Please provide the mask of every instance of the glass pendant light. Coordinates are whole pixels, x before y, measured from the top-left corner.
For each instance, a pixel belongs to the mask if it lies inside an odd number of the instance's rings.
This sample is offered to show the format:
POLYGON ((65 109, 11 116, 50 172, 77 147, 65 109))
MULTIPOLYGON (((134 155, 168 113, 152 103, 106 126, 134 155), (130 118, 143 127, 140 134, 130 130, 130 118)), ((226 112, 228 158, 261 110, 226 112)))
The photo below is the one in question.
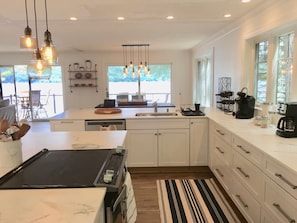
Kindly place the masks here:
POLYGON ((42 57, 42 53, 39 47, 38 40, 38 35, 37 22, 36 5, 36 0, 34 0, 34 11, 35 21, 36 39, 36 49, 33 54, 33 59, 31 60, 31 64, 33 64, 35 68, 38 73, 41 73, 44 69, 45 62, 42 57))
POLYGON ((44 34, 44 45, 41 50, 43 59, 50 65, 56 65, 58 60, 57 55, 56 49, 53 43, 51 34, 49 30, 48 29, 48 24, 47 7, 47 1, 45 0, 45 6, 46 24, 46 30, 44 34))
POLYGON ((23 49, 32 50, 36 48, 36 39, 32 37, 32 31, 30 27, 29 28, 28 19, 27 2, 27 0, 25 0, 25 4, 26 20, 27 25, 25 29, 24 30, 24 36, 20 37, 20 48, 23 49))

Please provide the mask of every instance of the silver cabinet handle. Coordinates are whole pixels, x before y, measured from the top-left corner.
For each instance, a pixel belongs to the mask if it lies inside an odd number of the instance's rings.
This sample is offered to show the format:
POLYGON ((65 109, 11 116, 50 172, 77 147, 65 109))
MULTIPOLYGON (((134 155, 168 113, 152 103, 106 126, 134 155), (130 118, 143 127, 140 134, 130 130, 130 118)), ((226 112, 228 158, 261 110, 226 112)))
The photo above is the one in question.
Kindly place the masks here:
POLYGON ((61 124, 74 123, 73 121, 60 121, 61 124))
POLYGON ((292 218, 281 208, 279 204, 275 203, 273 203, 273 206, 287 219, 289 223, 295 223, 296 221, 292 218))
POLYGON ((221 150, 220 147, 216 147, 217 150, 222 154, 224 154, 224 151, 221 150))
POLYGON ((249 178, 249 175, 242 170, 242 168, 238 167, 236 167, 238 170, 244 177, 249 178))
POLYGON ((237 199, 239 200, 242 205, 246 208, 248 208, 248 205, 241 199, 240 195, 236 194, 237 199))
POLYGON ((238 145, 237 146, 237 147, 247 154, 250 154, 250 151, 249 151, 244 148, 242 147, 244 146, 238 145))
POLYGON ((221 130, 216 130, 216 132, 218 132, 221 136, 222 134, 222 136, 226 134, 220 131, 221 130))
POLYGON ((216 169, 217 173, 222 177, 224 177, 224 176, 219 169, 216 169))
POLYGON ((295 189, 293 190, 297 189, 297 186, 295 185, 284 177, 281 175, 283 174, 275 173, 275 177, 276 176, 286 183, 287 184, 293 189, 295 189))

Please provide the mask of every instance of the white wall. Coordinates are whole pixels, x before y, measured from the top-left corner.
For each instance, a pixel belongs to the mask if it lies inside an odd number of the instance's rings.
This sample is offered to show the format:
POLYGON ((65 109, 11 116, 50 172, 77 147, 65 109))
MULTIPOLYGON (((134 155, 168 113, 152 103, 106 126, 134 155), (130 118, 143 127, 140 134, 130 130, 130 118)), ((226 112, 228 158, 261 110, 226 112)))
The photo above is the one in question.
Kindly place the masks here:
MULTIPOLYGON (((105 93, 107 86, 107 65, 122 65, 123 61, 122 54, 122 49, 118 52, 58 52, 59 58, 59 65, 62 66, 64 97, 64 106, 65 110, 72 108, 91 108, 100 103, 102 103, 105 97, 105 93), (73 89, 73 93, 71 93, 69 88, 68 71, 68 65, 76 62, 83 64, 86 59, 92 60, 93 64, 97 63, 98 76, 99 80, 98 81, 99 88, 97 93, 94 88, 79 88, 73 89)), ((150 51, 150 63, 155 64, 170 63, 172 66, 172 103, 177 104, 178 102, 178 97, 179 91, 182 95, 184 105, 185 104, 192 104, 192 87, 191 52, 190 50, 185 50, 183 51, 164 51, 156 52, 150 51)), ((16 53, 0 53, 0 65, 28 64, 32 54, 29 52, 23 52, 21 51, 16 53)), ((58 45, 56 49, 60 49, 58 45)))
MULTIPOLYGON (((288 0, 284 1, 278 0, 272 0, 265 2, 267 3, 250 14, 245 16, 242 20, 235 22, 207 40, 193 48, 192 53, 192 61, 202 58, 213 50, 214 52, 214 86, 212 98, 217 93, 218 85, 218 77, 227 76, 232 78, 231 88, 235 93, 241 90, 242 87, 248 87, 250 94, 253 94, 253 77, 253 68, 250 61, 253 59, 253 55, 249 52, 251 48, 250 40, 262 35, 274 35, 279 29, 296 29, 297 23, 297 0, 288 0)), ((193 76, 195 76, 196 69, 193 69, 193 76)))

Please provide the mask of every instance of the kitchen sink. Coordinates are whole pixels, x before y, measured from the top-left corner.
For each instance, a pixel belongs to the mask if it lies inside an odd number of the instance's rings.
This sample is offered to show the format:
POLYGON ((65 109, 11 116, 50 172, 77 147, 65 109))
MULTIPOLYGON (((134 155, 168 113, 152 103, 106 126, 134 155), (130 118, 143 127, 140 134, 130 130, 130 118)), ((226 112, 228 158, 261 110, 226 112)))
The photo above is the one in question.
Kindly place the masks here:
POLYGON ((158 116, 176 116, 179 114, 175 112, 146 112, 144 113, 136 113, 135 116, 155 116, 153 117, 158 116))

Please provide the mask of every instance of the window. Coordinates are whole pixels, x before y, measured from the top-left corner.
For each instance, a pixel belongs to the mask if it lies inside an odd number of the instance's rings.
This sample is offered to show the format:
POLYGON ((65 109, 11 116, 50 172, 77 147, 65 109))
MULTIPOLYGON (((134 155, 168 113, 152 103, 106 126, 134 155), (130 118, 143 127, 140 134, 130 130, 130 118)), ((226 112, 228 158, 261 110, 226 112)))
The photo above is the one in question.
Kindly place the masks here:
POLYGON ((131 100, 133 95, 137 95, 139 90, 141 94, 144 94, 147 101, 152 102, 158 100, 159 103, 171 103, 171 64, 161 64, 159 65, 150 65, 150 75, 142 74, 138 76, 137 74, 134 76, 128 73, 125 77, 123 74, 123 66, 108 66, 108 85, 107 96, 111 99, 116 99, 116 96, 120 93, 128 93, 130 98, 128 99, 131 100))
POLYGON ((292 84, 293 63, 294 43, 295 33, 290 33, 288 34, 284 34, 279 36, 274 40, 267 41, 267 40, 257 43, 255 47, 255 92, 256 98, 258 102, 271 102, 275 103, 284 102, 289 102, 292 95, 292 89, 291 82, 292 84))
POLYGON ((208 107, 210 106, 210 102, 211 88, 210 90, 211 82, 211 59, 209 58, 203 58, 205 59, 200 59, 198 62, 198 67, 197 72, 198 70, 197 77, 196 96, 195 101, 203 106, 208 107))
POLYGON ((267 85, 267 75, 268 67, 267 69, 268 59, 268 41, 264 41, 257 44, 256 45, 256 53, 255 70, 256 78, 255 76, 256 82, 256 87, 255 85, 256 93, 256 97, 258 102, 264 102, 266 101, 267 85))
POLYGON ((278 48, 277 57, 277 79, 276 98, 277 102, 286 102, 290 100, 290 94, 291 86, 290 86, 293 68, 293 55, 294 43, 293 45, 294 37, 294 33, 290 33, 290 34, 283 35, 279 37, 278 36, 277 50, 278 48))

